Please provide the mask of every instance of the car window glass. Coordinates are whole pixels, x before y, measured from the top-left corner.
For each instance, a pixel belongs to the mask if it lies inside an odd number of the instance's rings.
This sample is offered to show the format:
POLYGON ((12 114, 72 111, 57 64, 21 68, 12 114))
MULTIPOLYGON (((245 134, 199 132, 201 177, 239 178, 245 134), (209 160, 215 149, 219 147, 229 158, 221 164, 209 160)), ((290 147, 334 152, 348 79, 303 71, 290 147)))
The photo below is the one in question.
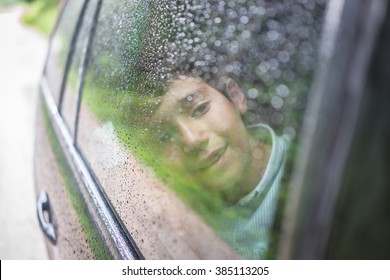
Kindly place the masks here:
POLYGON ((60 112, 64 119, 72 135, 74 134, 75 122, 79 88, 81 84, 81 76, 87 49, 87 45, 91 29, 97 1, 88 1, 88 4, 80 26, 78 30, 77 39, 75 43, 73 55, 71 59, 71 65, 67 74, 67 79, 64 91, 60 112))
POLYGON ((270 243, 277 231, 273 231, 279 196, 289 176, 289 155, 293 155, 313 70, 316 64, 317 44, 326 1, 315 0, 301 1, 157 1, 104 1, 102 8, 86 76, 79 119, 78 144, 80 149, 127 229, 146 258, 264 258, 273 257, 270 243))
POLYGON ((65 6, 55 31, 53 34, 49 51, 47 63, 45 71, 49 87, 53 95, 55 101, 59 101, 59 97, 60 93, 62 80, 64 76, 64 72, 73 34, 75 30, 77 22, 74 15, 78 16, 82 8, 84 1, 73 1, 71 0, 66 2, 65 6))

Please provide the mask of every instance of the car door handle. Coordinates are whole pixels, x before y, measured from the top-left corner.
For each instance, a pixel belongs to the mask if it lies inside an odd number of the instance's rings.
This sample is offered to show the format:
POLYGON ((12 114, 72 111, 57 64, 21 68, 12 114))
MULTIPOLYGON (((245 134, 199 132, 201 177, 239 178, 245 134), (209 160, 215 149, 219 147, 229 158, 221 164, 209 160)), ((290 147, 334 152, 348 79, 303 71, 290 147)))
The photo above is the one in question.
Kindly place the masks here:
POLYGON ((38 198, 37 205, 37 210, 38 218, 41 228, 45 234, 53 244, 55 244, 57 240, 57 236, 56 227, 54 221, 53 213, 50 204, 49 198, 46 192, 42 191, 39 196, 38 198))

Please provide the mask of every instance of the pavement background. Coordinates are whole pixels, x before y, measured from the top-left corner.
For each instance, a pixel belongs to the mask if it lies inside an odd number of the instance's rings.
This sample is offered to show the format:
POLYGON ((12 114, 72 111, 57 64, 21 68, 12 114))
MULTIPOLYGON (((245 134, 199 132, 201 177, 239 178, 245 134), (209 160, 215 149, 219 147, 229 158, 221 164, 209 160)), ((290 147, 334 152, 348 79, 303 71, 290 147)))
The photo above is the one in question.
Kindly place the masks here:
POLYGON ((22 25, 19 20, 24 10, 20 5, 6 10, 0 10, 0 226, 0 259, 48 259, 43 236, 36 217, 36 205, 33 180, 33 162, 34 126, 39 80, 42 71, 44 59, 47 49, 47 39, 36 31, 22 25))

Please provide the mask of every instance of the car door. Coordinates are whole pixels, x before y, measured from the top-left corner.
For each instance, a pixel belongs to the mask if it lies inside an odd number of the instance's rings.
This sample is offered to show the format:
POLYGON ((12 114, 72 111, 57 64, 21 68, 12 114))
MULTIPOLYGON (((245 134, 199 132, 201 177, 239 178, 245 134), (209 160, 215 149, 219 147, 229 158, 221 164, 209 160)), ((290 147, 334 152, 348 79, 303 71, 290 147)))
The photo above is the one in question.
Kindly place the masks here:
MULTIPOLYGON (((302 145, 301 129, 309 90, 317 64, 317 52, 326 2, 321 0, 299 1, 286 0, 276 1, 130 1, 104 0, 72 1, 65 1, 63 11, 51 40, 51 45, 41 85, 41 102, 38 117, 35 164, 39 215, 51 256, 55 258, 204 259, 276 258, 280 243, 281 224, 285 220, 284 206, 296 192, 288 186, 295 166, 296 152, 302 145), (269 187, 262 190, 258 200, 268 197, 265 210, 259 210, 233 206, 225 197, 211 191, 179 163, 178 169, 172 168, 178 157, 166 157, 167 148, 156 152, 154 143, 178 141, 177 134, 169 134, 173 128, 149 120, 161 100, 154 95, 167 89, 160 82, 185 75, 203 80, 202 94, 207 86, 221 93, 226 91, 226 81, 234 81, 245 95, 247 108, 244 121, 249 130, 259 125, 272 134, 258 138, 268 145, 277 138, 281 144, 283 157, 278 163, 278 185, 268 194, 269 187), (260 217, 264 214, 266 218, 252 230, 251 217, 260 217), (149 132, 159 132, 156 139, 149 132)), ((194 117, 207 113, 209 108, 203 102, 194 117)), ((223 124, 227 119, 220 114, 212 123, 223 124)), ((243 193, 232 200, 242 202, 243 193)), ((246 163, 245 156, 236 158, 241 163, 246 163)), ((263 154, 257 150, 256 156, 261 159, 263 154)), ((209 182, 210 174, 203 178, 209 182)), ((290 239, 289 246, 296 243, 290 239)))

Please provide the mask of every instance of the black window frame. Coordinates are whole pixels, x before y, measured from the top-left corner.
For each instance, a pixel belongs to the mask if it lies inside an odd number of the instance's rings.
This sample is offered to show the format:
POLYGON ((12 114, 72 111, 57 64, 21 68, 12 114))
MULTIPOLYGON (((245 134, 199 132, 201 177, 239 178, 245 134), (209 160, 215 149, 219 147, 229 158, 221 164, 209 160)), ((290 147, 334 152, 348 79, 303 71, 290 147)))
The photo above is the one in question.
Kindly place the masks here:
POLYGON ((299 148, 292 180, 290 184, 290 196, 287 202, 281 241, 279 245, 279 259, 322 259, 331 257, 327 253, 334 224, 335 215, 343 185, 343 181, 355 134, 364 96, 367 77, 375 46, 386 15, 388 1, 364 0, 329 0, 325 22, 325 29, 322 35, 320 62, 310 94, 307 111, 304 117, 304 123, 300 139, 299 148))

